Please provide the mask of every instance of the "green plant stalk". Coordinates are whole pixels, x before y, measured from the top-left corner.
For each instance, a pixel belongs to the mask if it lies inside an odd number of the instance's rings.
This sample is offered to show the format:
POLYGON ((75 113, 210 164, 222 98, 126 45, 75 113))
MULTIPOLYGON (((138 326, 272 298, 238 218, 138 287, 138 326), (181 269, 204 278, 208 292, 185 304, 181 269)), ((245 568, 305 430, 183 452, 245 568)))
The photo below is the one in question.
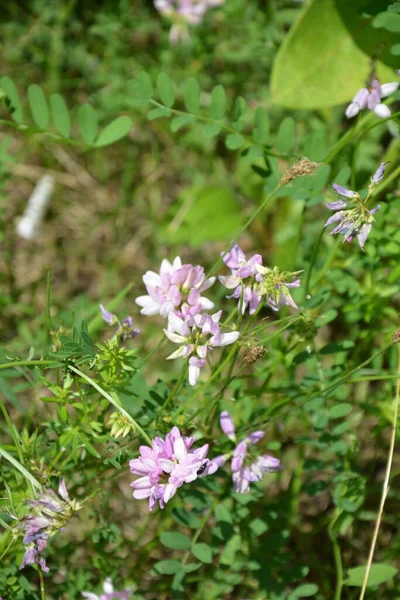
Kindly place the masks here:
MULTIPOLYGON (((360 594, 359 600, 363 600, 365 595, 370 571, 373 560, 377 540, 384 509, 385 502, 389 491, 389 482, 393 459, 397 428, 397 424, 399 408, 400 388, 400 379, 398 379, 396 385, 393 420, 391 431, 391 436, 384 482, 383 482, 381 499, 372 539, 362 588, 360 594)), ((398 348, 398 366, 397 368, 398 374, 400 377, 400 352, 398 348)))
MULTIPOLYGON (((107 305, 110 310, 117 308, 122 301, 127 295, 133 287, 134 283, 130 283, 118 293, 107 305)), ((99 330, 104 321, 99 311, 88 323, 88 331, 92 334, 99 330)))
POLYGON ((220 256, 208 272, 206 276, 208 278, 223 262, 223 258, 231 249, 255 219, 263 210, 268 203, 270 201, 283 185, 280 182, 273 191, 267 196, 256 210, 246 222, 234 239, 229 245, 227 251, 220 256))
POLYGON ((315 265, 316 259, 321 242, 325 231, 325 226, 321 230, 317 240, 313 248, 307 273, 304 292, 304 298, 306 298, 309 293, 310 289, 310 285, 312 273, 315 265))
POLYGON ((13 367, 28 366, 39 366, 52 365, 55 367, 63 366, 64 364, 54 359, 52 360, 19 360, 11 361, 7 363, 0 363, 0 370, 9 368, 13 367))
POLYGON ((44 321, 45 319, 45 327, 48 341, 51 341, 51 332, 53 328, 51 314, 51 272, 50 268, 47 269, 46 286, 46 299, 45 316, 44 321))
POLYGON ((0 398, 0 407, 6 421, 10 434, 12 438, 21 463, 23 462, 23 458, 22 451, 20 445, 20 439, 12 422, 8 413, 6 406, 0 398))
POLYGON ((333 553, 336 572, 336 585, 335 592, 333 600, 340 600, 344 583, 343 566, 340 548, 337 537, 333 530, 336 521, 339 515, 335 514, 334 518, 333 518, 329 527, 329 536, 331 540, 333 548, 333 553))
POLYGON ((159 414, 160 413, 161 414, 169 405, 174 398, 175 396, 182 386, 186 378, 188 371, 188 363, 185 363, 185 364, 182 370, 180 378, 179 378, 166 400, 160 408, 159 414))
POLYGON ((152 440, 146 433, 132 416, 119 404, 115 401, 113 397, 109 394, 102 388, 92 379, 76 368, 70 365, 68 368, 82 378, 93 387, 111 404, 123 415, 130 421, 135 428, 142 436, 151 447, 152 440))
POLYGON ((40 584, 41 600, 46 600, 46 595, 44 581, 43 575, 39 567, 38 569, 39 580, 40 584))
POLYGON ((6 451, 5 449, 0 446, 0 456, 2 456, 14 466, 25 478, 29 482, 37 489, 40 490, 42 487, 33 475, 26 470, 24 466, 6 451))
POLYGON ((249 147, 251 146, 255 146, 259 148, 268 155, 277 157, 278 158, 287 159, 291 157, 289 155, 277 153, 272 151, 264 145, 256 142, 250 137, 236 130, 228 125, 226 125, 224 121, 210 117, 209 117, 171 108, 153 99, 148 100, 152 105, 169 111, 169 112, 178 116, 191 116, 200 121, 219 124, 226 132, 231 133, 238 134, 245 139, 249 147))

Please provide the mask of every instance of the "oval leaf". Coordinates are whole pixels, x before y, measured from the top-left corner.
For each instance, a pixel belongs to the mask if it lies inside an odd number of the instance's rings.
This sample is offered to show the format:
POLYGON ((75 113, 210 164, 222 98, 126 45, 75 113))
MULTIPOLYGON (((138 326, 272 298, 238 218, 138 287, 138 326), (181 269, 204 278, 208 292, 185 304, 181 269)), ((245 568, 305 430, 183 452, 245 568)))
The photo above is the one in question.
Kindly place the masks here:
POLYGON ((209 108, 209 113, 212 118, 218 120, 223 119, 225 115, 227 102, 226 97, 225 91, 222 85, 218 85, 211 91, 211 104, 209 108))
POLYGON ((184 100, 185 106, 188 112, 194 113, 198 113, 200 106, 200 102, 201 92, 200 87, 196 79, 193 77, 187 80, 184 85, 184 100))
POLYGON ((70 134, 70 119, 67 106, 65 101, 63 97, 59 94, 52 94, 49 99, 50 109, 51 114, 54 126, 57 132, 64 137, 68 138, 70 134))
POLYGON ((314 584, 303 584, 294 590, 290 596, 291 600, 314 596, 318 591, 318 586, 314 584))
POLYGON ((191 544, 190 538, 185 535, 178 532, 165 532, 161 534, 160 539, 161 543, 168 548, 179 550, 184 550, 189 548, 191 544))
POLYGON ((269 137, 269 117, 267 112, 263 107, 258 107, 256 111, 254 120, 255 126, 253 130, 253 140, 259 144, 267 144, 269 137))
POLYGON ((382 48, 377 65, 378 75, 383 82, 393 81, 393 69, 398 68, 395 56, 390 54, 390 46, 398 41, 397 35, 382 29, 374 29, 364 14, 365 0, 312 0, 289 32, 279 50, 274 62, 271 79, 272 102, 292 109, 312 109, 334 105, 350 101, 360 88, 364 87, 370 73, 371 59, 375 54, 378 47, 382 48))
POLYGON ((96 147, 103 147, 114 143, 122 138, 128 134, 133 124, 131 118, 127 116, 122 116, 117 118, 104 128, 100 134, 94 145, 96 147))
POLYGON ((290 117, 286 117, 280 124, 277 135, 275 146, 278 151, 284 154, 288 153, 291 149, 294 143, 295 128, 295 124, 294 120, 290 117))
POLYGON ((246 142, 245 138, 241 135, 238 133, 230 133, 226 138, 225 143, 227 148, 231 150, 234 150, 242 147, 246 142))
POLYGON ((92 145, 97 136, 98 130, 98 117, 97 113, 93 107, 89 104, 85 104, 80 107, 78 113, 78 122, 81 135, 84 142, 88 145, 92 145))
POLYGON ((28 100, 30 107, 33 119, 35 123, 40 129, 45 130, 47 129, 49 122, 49 111, 46 99, 44 93, 42 89, 39 85, 35 84, 31 84, 28 88, 28 100))
POLYGON ((157 79, 157 87, 160 98, 163 104, 168 107, 172 107, 175 101, 175 96, 173 83, 168 75, 164 73, 160 73, 157 79))
POLYGON ((194 545, 192 549, 192 554, 199 560, 204 563, 210 564, 213 560, 213 555, 212 550, 210 546, 204 543, 199 543, 194 545))
POLYGON ((182 566, 180 562, 176 560, 164 560, 158 562, 154 565, 154 569, 158 572, 156 573, 165 574, 174 574, 181 570, 182 566))
POLYGON ((351 412, 353 407, 350 403, 339 403, 329 409, 328 415, 330 419, 335 419, 343 417, 347 415, 351 412))
POLYGON ((19 123, 23 123, 23 115, 21 102, 19 96, 18 91, 12 79, 6 76, 0 78, 0 86, 7 95, 9 109, 12 117, 15 122, 19 123))
MULTIPOLYGON (((376 563, 371 565, 371 568, 369 574, 367 587, 371 587, 379 585, 388 581, 394 577, 397 574, 398 570, 390 565, 382 563, 376 563)), ((366 569, 366 565, 347 570, 348 578, 344 583, 348 586, 362 587, 366 569)))

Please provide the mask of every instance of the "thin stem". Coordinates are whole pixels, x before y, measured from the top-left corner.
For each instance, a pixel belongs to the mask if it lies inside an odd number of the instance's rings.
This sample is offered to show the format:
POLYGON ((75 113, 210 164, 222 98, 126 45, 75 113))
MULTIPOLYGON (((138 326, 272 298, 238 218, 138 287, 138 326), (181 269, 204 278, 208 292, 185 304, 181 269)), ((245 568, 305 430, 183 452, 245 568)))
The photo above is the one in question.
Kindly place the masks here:
POLYGON ((67 368, 77 374, 86 381, 93 387, 106 399, 123 415, 132 423, 135 428, 142 436, 151 447, 152 440, 151 439, 132 416, 109 394, 102 388, 92 379, 76 368, 71 365, 67 368))
POLYGON ((332 521, 329 530, 329 536, 332 542, 334 559, 336 571, 336 583, 335 594, 333 600, 340 600, 344 583, 343 571, 343 567, 341 554, 340 547, 338 542, 337 537, 333 530, 333 527, 337 519, 337 514, 332 521))
POLYGON ((180 378, 177 381, 175 385, 164 403, 161 407, 159 413, 164 412, 167 407, 168 407, 170 403, 174 398, 177 393, 180 389, 184 382, 186 378, 188 370, 188 363, 186 363, 183 368, 181 374, 180 378))
POLYGON ((231 249, 240 238, 241 236, 247 229, 253 221, 262 211, 268 203, 282 186, 280 182, 275 189, 267 196, 257 209, 246 222, 234 239, 230 244, 226 252, 221 255, 209 270, 206 276, 208 278, 223 262, 223 258, 231 249))
MULTIPOLYGON (((203 115, 199 115, 180 110, 167 107, 161 103, 153 99, 150 99, 150 103, 154 106, 168 110, 172 114, 179 116, 184 116, 189 115, 200 121, 211 123, 217 123, 227 132, 236 134, 239 133, 238 131, 226 124, 222 120, 218 120, 211 117, 207 117, 203 115)), ((274 156, 278 158, 287 159, 291 157, 289 155, 277 153, 272 151, 264 145, 256 142, 250 137, 240 132, 241 137, 243 137, 246 141, 249 146, 254 146, 259 147, 262 151, 271 156, 274 156)))
POLYGON ((0 455, 10 462, 32 485, 38 489, 41 489, 42 486, 40 484, 31 473, 28 472, 23 465, 19 462, 4 449, 0 445, 0 455))
POLYGON ((310 260, 309 268, 308 268, 305 285, 304 297, 306 298, 309 293, 312 272, 315 265, 317 254, 323 237, 325 230, 324 226, 321 230, 317 240, 314 246, 310 260))
POLYGON ((40 569, 41 568, 38 568, 38 572, 40 584, 41 600, 46 600, 46 597, 45 588, 43 575, 40 569))
MULTIPOLYGON (((379 509, 376 521, 366 568, 363 584, 360 595, 359 600, 363 600, 368 583, 368 579, 374 555, 377 540, 385 504, 389 489, 389 482, 391 469, 392 465, 397 428, 400 391, 400 379, 398 379, 396 384, 395 401, 390 443, 386 469, 379 509)), ((398 349, 398 362, 397 371, 400 376, 400 352, 398 349)))
POLYGON ((54 359, 52 360, 19 360, 11 361, 7 363, 0 363, 0 370, 10 368, 12 367, 27 366, 53 365, 55 367, 63 364, 58 361, 54 359))

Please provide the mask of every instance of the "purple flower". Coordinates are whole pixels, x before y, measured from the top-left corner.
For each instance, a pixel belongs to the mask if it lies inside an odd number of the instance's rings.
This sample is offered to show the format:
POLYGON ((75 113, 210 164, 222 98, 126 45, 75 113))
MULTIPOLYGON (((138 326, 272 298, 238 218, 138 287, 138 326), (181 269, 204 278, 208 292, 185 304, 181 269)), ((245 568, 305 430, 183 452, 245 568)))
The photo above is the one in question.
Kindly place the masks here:
POLYGON ((159 314, 165 318, 173 311, 179 311, 183 314, 191 309, 192 315, 197 314, 202 310, 211 310, 215 305, 201 294, 215 283, 215 277, 205 279, 204 267, 188 264, 182 265, 181 257, 176 257, 172 264, 165 258, 162 262, 159 274, 152 271, 146 272, 143 278, 148 295, 137 297, 135 302, 142 307, 141 313, 148 316, 159 314))
POLYGON ((171 312, 168 317, 168 328, 163 330, 165 334, 171 341, 180 345, 179 349, 166 358, 169 360, 179 358, 189 358, 189 382, 192 386, 196 384, 200 373, 200 369, 205 365, 207 353, 215 347, 222 347, 236 342, 240 335, 238 331, 233 331, 226 333, 222 333, 219 322, 222 314, 222 310, 213 315, 201 314, 197 314, 193 317, 189 317, 182 319, 175 314, 171 312))
POLYGON ((58 490, 58 497, 52 489, 44 489, 38 498, 33 500, 28 500, 27 503, 32 507, 34 512, 24 517, 20 523, 20 527, 25 532, 23 540, 26 549, 20 569, 32 564, 38 564, 45 573, 49 571, 44 558, 41 556, 41 552, 46 548, 48 539, 64 528, 65 525, 72 516, 73 512, 81 508, 78 502, 70 499, 66 488, 65 481, 61 479, 58 490))
POLYGON ((381 85, 377 79, 374 79, 370 88, 361 88, 354 97, 352 101, 348 106, 345 112, 347 118, 351 118, 355 116, 363 109, 367 108, 375 112, 380 117, 385 118, 391 116, 391 109, 381 102, 381 99, 390 95, 396 91, 398 87, 398 82, 393 82, 381 85))
POLYGON ((121 323, 118 318, 115 314, 110 313, 101 303, 100 305, 100 309, 104 320, 107 324, 112 325, 118 325, 118 327, 115 335, 122 338, 124 340, 136 337, 140 333, 139 329, 133 327, 133 320, 131 316, 127 316, 121 323))
POLYGON ((157 436, 152 442, 152 447, 142 446, 138 449, 141 455, 138 459, 131 460, 129 464, 131 472, 141 476, 130 485, 134 488, 133 498, 138 499, 149 498, 149 510, 152 511, 158 502, 161 509, 175 494, 178 488, 185 483, 189 483, 200 477, 215 473, 219 466, 219 462, 206 458, 209 449, 208 444, 193 450, 191 448, 196 438, 182 436, 178 428, 174 426, 164 440, 157 436))
POLYGON ((332 187, 342 199, 332 202, 325 203, 328 209, 336 212, 326 220, 325 227, 335 223, 335 226, 330 233, 343 235, 344 241, 351 242, 357 237, 359 245, 363 250, 366 241, 371 230, 374 220, 373 216, 380 208, 380 204, 371 210, 367 209, 366 204, 371 193, 384 175, 385 169, 388 163, 381 163, 378 169, 372 177, 369 189, 369 194, 364 202, 357 192, 348 189, 334 183, 332 187), (342 198, 348 199, 350 201, 344 201, 342 198))
POLYGON ((170 19, 173 23, 169 36, 169 40, 171 44, 181 41, 186 41, 190 38, 186 24, 197 25, 201 23, 206 12, 211 8, 222 4, 225 0, 154 0, 154 7, 163 15, 170 19))
POLYGON ((237 299, 243 315, 248 306, 250 314, 254 314, 265 296, 268 305, 274 310, 278 310, 281 305, 289 305, 298 308, 288 290, 300 286, 300 280, 294 276, 298 273, 281 273, 277 267, 271 269, 262 265, 262 255, 256 254, 247 260, 241 249, 236 243, 228 253, 223 254, 224 263, 231 269, 231 275, 218 277, 220 281, 226 288, 234 290, 232 295, 226 297, 237 299))
MULTIPOLYGON (((251 481, 252 482, 260 481, 264 474, 276 471, 280 469, 280 461, 272 456, 266 455, 259 456, 248 464, 245 463, 248 455, 248 449, 262 439, 264 435, 264 431, 254 431, 237 444, 232 454, 231 466, 232 472, 232 478, 234 486, 234 491, 240 493, 245 493, 249 491, 251 481)), ((220 415, 220 423, 222 431, 228 435, 229 439, 235 440, 235 427, 232 419, 227 411, 223 411, 220 415)))
POLYGON ((99 596, 91 592, 82 592, 82 596, 90 600, 129 600, 132 592, 131 588, 120 591, 115 591, 113 585, 111 578, 106 578, 103 584, 103 591, 104 593, 99 596))
POLYGON ((371 178, 371 186, 374 186, 378 184, 383 178, 385 171, 386 168, 390 161, 388 162, 382 162, 379 167, 375 173, 371 178))

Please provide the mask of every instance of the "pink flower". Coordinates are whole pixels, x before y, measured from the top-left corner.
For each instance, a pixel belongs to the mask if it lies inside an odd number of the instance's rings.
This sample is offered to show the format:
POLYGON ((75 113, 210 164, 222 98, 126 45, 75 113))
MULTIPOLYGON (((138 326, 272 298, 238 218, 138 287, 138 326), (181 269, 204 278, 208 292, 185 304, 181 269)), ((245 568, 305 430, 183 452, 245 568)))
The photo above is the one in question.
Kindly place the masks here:
POLYGON ((190 311, 196 314, 203 310, 212 309, 215 305, 201 294, 215 283, 215 277, 205 279, 204 267, 188 264, 182 265, 180 257, 176 257, 172 264, 165 258, 162 262, 159 274, 152 271, 146 272, 143 278, 148 294, 137 298, 136 303, 142 307, 141 313, 145 315, 154 315, 159 314, 165 318, 171 311, 180 311, 184 313, 190 311))
POLYGON ((131 316, 127 316, 121 323, 118 318, 115 314, 110 312, 100 303, 100 308, 103 319, 107 324, 112 325, 118 325, 116 336, 120 336, 124 340, 136 337, 140 333, 139 330, 133 327, 133 320, 131 316))
POLYGON ((377 79, 374 79, 370 87, 368 88, 361 88, 354 97, 352 101, 348 106, 345 112, 347 118, 351 118, 355 116, 363 109, 367 108, 375 112, 379 117, 384 118, 391 116, 391 109, 381 102, 381 99, 390 95, 396 91, 399 85, 399 82, 393 82, 381 85, 377 79))
POLYGON ((276 311, 283 305, 287 305, 297 309, 297 306, 288 290, 300 286, 300 280, 296 277, 299 273, 280 272, 277 267, 269 268, 262 265, 262 256, 256 253, 248 261, 240 248, 236 243, 229 252, 223 255, 223 260, 231 270, 231 275, 218 277, 220 281, 226 288, 234 290, 232 295, 226 297, 237 299, 242 313, 249 307, 249 314, 254 314, 264 297, 271 308, 276 311))
POLYGON ((219 321, 220 321, 222 310, 213 315, 201 314, 197 314, 193 317, 189 317, 182 319, 175 314, 171 312, 168 317, 168 328, 164 330, 165 335, 174 343, 180 344, 179 348, 166 359, 189 358, 189 382, 192 386, 196 384, 200 373, 200 369, 205 365, 205 361, 208 351, 216 347, 221 347, 235 343, 240 335, 238 331, 233 331, 226 333, 221 333, 219 321))
POLYGON ((82 591, 82 596, 89 600, 129 600, 131 596, 132 590, 127 589, 120 591, 115 591, 111 578, 107 577, 103 584, 103 591, 104 593, 99 596, 91 592, 82 591))
MULTIPOLYGON (((248 453, 248 448, 262 439, 264 432, 258 430, 251 433, 237 444, 232 454, 231 466, 232 472, 232 478, 234 486, 234 491, 240 493, 245 493, 249 491, 251 481, 252 482, 260 481, 264 474, 279 470, 280 466, 280 461, 272 456, 266 455, 258 456, 251 464, 246 464, 246 460, 248 453)), ((222 431, 232 440, 235 441, 235 428, 233 420, 227 411, 223 411, 220 415, 220 423, 222 431)))
POLYGON ((131 460, 129 464, 131 472, 141 476, 130 485, 134 488, 133 497, 137 499, 149 498, 149 510, 152 511, 158 502, 161 509, 174 496, 178 488, 185 483, 189 483, 200 477, 213 473, 218 469, 219 463, 206 458, 209 448, 207 443, 198 449, 190 450, 196 438, 182 436, 178 428, 173 426, 171 432, 167 434, 165 440, 159 437, 153 438, 152 447, 142 446, 138 449, 141 455, 138 459, 131 460))

